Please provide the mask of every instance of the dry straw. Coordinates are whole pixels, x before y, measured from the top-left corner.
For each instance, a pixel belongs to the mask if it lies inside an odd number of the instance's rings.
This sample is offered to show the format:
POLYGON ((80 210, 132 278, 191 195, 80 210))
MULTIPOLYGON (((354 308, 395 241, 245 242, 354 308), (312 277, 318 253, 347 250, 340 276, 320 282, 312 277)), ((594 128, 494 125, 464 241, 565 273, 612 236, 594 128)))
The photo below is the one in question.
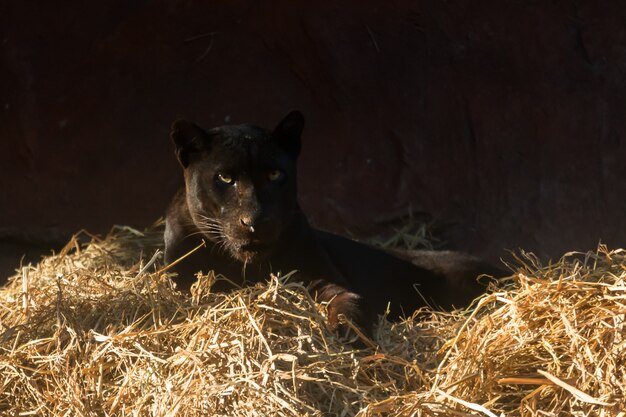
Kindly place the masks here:
POLYGON ((383 319, 375 335, 375 347, 359 349, 324 328, 324 307, 315 304, 294 274, 227 294, 211 294, 212 275, 201 277, 191 296, 177 293, 166 272, 159 271, 160 229, 139 232, 129 228, 117 228, 104 239, 76 237, 58 254, 44 258, 39 265, 23 267, 0 292, 0 414, 12 416, 260 416, 501 416, 626 416, 625 375, 626 260, 624 250, 610 251, 601 246, 596 253, 566 255, 557 263, 542 268, 530 253, 518 258, 513 276, 499 282, 469 310, 450 313, 420 311, 406 321, 393 324, 383 319))

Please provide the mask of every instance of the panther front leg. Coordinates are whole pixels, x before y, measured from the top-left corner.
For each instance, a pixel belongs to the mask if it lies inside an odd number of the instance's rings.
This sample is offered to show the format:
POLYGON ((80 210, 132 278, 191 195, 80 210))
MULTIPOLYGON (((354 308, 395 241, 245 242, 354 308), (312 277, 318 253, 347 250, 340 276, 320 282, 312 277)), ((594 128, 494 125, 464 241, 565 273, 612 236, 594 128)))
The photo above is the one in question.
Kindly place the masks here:
POLYGON ((330 330, 337 331, 340 326, 340 314, 355 324, 367 335, 371 334, 372 321, 367 309, 363 304, 363 298, 359 295, 337 284, 332 283, 322 279, 318 279, 311 282, 308 288, 311 295, 318 302, 327 302, 327 323, 330 330))

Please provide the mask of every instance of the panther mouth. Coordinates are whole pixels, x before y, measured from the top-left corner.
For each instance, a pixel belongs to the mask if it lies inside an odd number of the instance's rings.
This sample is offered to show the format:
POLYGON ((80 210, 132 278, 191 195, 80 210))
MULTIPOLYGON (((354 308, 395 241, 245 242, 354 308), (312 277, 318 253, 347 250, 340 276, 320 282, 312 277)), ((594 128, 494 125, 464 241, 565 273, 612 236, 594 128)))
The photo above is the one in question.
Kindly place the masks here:
POLYGON ((252 262, 261 261, 266 258, 271 254, 271 243, 258 240, 243 240, 236 242, 232 242, 230 246, 230 254, 236 259, 243 262, 252 262))
POLYGON ((240 245, 240 250, 244 252, 248 252, 255 253, 263 252, 269 248, 270 246, 269 244, 264 242, 258 241, 249 241, 251 242, 244 243, 240 245))

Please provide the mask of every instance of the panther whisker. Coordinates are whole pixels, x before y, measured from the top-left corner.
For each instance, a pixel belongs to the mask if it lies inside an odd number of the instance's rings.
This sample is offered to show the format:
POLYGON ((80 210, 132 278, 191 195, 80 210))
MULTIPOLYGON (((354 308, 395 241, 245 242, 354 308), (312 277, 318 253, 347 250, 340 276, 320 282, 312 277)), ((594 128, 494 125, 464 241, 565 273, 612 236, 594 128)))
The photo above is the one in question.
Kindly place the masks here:
POLYGON ((246 269, 248 262, 248 260, 249 259, 245 258, 243 263, 242 270, 242 276, 244 283, 246 280, 246 269))
POLYGON ((227 252, 228 248, 227 249, 228 243, 226 240, 222 240, 218 242, 217 243, 214 247, 215 248, 217 248, 218 254, 223 254, 227 252))

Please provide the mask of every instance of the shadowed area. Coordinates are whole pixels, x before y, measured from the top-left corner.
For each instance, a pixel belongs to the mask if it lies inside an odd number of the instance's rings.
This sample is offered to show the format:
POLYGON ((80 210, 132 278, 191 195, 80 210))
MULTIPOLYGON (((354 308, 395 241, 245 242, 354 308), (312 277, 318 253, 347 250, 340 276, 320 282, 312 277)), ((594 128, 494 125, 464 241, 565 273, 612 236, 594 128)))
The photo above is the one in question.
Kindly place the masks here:
MULTIPOLYGON (((244 121, 267 127, 290 109, 300 109, 307 118, 299 176, 301 206, 318 227, 366 237, 384 230, 387 221, 412 210, 447 224, 442 237, 447 246, 497 260, 505 249, 526 248, 543 257, 596 247, 598 240, 617 247, 626 241, 626 169, 625 158, 626 110, 626 11, 621 1, 563 1, 522 3, 515 1, 424 1, 313 3, 274 2, 272 7, 253 1, 211 1, 58 3, 31 0, 0 3, 0 215, 0 228, 31 231, 49 243, 51 229, 59 230, 66 239, 80 228, 104 234, 114 223, 145 227, 164 214, 165 207, 182 180, 167 134, 172 120, 183 117, 208 127, 244 121)), ((19 248, 2 250, 8 264, 19 265, 19 248)), ((2 277, 14 268, 0 265, 2 277)))

